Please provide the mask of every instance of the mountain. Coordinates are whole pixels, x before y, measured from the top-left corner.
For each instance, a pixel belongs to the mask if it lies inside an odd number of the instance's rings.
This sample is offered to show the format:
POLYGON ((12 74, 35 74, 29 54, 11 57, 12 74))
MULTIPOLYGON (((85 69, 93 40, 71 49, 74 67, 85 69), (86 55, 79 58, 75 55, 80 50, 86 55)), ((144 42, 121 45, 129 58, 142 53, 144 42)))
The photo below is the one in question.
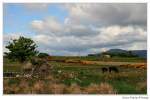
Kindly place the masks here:
POLYGON ((147 50, 129 50, 115 49, 111 49, 107 51, 106 52, 106 53, 113 54, 122 54, 131 55, 129 54, 135 55, 142 58, 146 58, 147 56, 147 50))
POLYGON ((109 53, 128 53, 128 51, 120 49, 111 49, 105 52, 109 53))
POLYGON ((131 52, 136 55, 138 55, 138 56, 143 58, 147 58, 147 50, 132 50, 131 52))
POLYGON ((87 56, 100 56, 102 54, 108 54, 112 56, 116 56, 129 57, 137 56, 143 58, 147 58, 147 50, 130 50, 116 49, 111 49, 105 52, 94 54, 90 54, 87 56))

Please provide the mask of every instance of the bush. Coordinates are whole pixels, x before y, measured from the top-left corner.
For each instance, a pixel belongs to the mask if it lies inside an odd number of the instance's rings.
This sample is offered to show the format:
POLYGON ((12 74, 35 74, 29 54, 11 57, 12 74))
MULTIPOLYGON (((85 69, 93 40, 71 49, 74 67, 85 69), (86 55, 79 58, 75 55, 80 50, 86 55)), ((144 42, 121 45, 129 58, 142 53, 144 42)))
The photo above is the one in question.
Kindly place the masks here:
POLYGON ((102 83, 100 84, 92 84, 89 86, 85 88, 85 93, 90 94, 116 94, 116 92, 113 88, 112 86, 107 83, 102 83))
POLYGON ((146 89, 147 91, 147 81, 143 81, 145 82, 138 82, 136 88, 137 91, 142 91, 143 93, 147 93, 146 89))
POLYGON ((45 85, 44 81, 38 80, 40 81, 37 81, 33 84, 32 91, 33 94, 41 94, 45 93, 45 85))
POLYGON ((6 55, 9 59, 13 60, 17 60, 21 62, 26 62, 24 61, 28 60, 34 56, 37 56, 35 55, 39 52, 36 50, 36 46, 37 47, 33 40, 29 39, 31 38, 20 37, 19 39, 15 39, 11 42, 9 42, 9 44, 5 47, 10 50, 8 51, 10 52, 5 52, 5 57, 6 55))
POLYGON ((40 58, 45 58, 49 56, 49 54, 45 53, 39 53, 38 56, 40 58))
POLYGON ((67 87, 63 84, 59 84, 51 83, 49 84, 48 85, 48 89, 50 93, 55 94, 63 94, 64 93, 64 89, 67 87))
POLYGON ((82 94, 82 92, 80 86, 79 87, 76 83, 72 83, 74 84, 71 84, 71 86, 67 87, 65 90, 66 93, 69 94, 82 94))

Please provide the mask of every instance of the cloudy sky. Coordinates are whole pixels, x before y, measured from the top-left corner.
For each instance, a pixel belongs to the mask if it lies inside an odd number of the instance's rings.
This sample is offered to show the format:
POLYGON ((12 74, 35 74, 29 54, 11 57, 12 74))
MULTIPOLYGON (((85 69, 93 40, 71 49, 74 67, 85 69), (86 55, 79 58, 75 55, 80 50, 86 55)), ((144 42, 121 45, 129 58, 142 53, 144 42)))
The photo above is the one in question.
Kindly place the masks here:
POLYGON ((37 43, 38 47, 37 49, 42 52, 46 52, 52 55, 85 55, 89 53, 96 53, 110 49, 121 48, 119 49, 134 50, 140 50, 147 49, 147 5, 139 3, 137 4, 117 4, 113 3, 107 4, 102 3, 96 4, 92 3, 86 4, 81 3, 81 4, 77 3, 71 4, 67 3, 61 4, 14 4, 8 3, 3 5, 3 15, 3 41, 4 45, 3 50, 4 52, 9 51, 5 47, 11 39, 18 38, 19 36, 23 36, 31 38, 37 43))

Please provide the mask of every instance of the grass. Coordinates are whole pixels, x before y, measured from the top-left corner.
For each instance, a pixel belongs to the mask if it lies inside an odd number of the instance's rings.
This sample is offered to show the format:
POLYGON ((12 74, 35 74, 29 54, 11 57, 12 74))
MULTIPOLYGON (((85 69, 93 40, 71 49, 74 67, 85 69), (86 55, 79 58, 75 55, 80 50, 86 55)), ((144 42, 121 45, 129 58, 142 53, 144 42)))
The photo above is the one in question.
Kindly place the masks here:
MULTIPOLYGON (((64 79, 63 83, 67 85, 71 85, 71 84, 75 83, 81 86, 81 87, 85 87, 90 85, 92 83, 99 84, 97 83, 105 82, 109 83, 116 89, 117 93, 122 94, 139 94, 146 93, 141 91, 140 91, 136 89, 136 83, 143 81, 147 79, 146 74, 146 70, 143 70, 135 68, 125 68, 119 67, 119 71, 121 72, 117 73, 119 74, 113 73, 111 75, 108 73, 102 74, 100 68, 104 66, 91 65, 93 66, 84 65, 72 66, 66 66, 66 65, 62 63, 62 66, 55 69, 60 70, 61 70, 65 72, 76 72, 78 76, 77 77, 78 80, 74 79, 76 78, 71 79, 67 78, 68 79, 64 79)), ((55 63, 50 63, 53 64, 55 65, 55 63)), ((61 66, 61 63, 59 63, 60 64, 61 66)))
POLYGON ((52 56, 51 59, 56 60, 64 60, 68 59, 77 60, 81 60, 96 61, 115 61, 113 62, 117 61, 120 62, 118 61, 125 62, 146 62, 146 59, 137 57, 119 57, 105 58, 101 58, 98 56, 52 56))
MULTIPOLYGON (((31 79, 25 78, 5 79, 4 77, 4 94, 14 94, 12 93, 18 94, 22 93, 29 94, 117 94, 146 94, 147 92, 147 83, 146 85, 147 79, 147 71, 146 69, 142 69, 129 67, 125 67, 115 66, 119 69, 119 73, 102 73, 101 68, 104 67, 109 67, 105 65, 94 64, 90 65, 85 65, 78 63, 65 63, 61 62, 49 61, 49 65, 50 64, 54 67, 51 74, 46 78, 42 79, 37 79, 33 78, 31 79), (26 87, 23 90, 22 87, 26 87)), ((13 62, 5 61, 4 64, 4 72, 7 71, 21 71, 21 64, 17 62, 13 62)), ((67 59, 70 57, 55 57, 55 59, 67 59)), ((82 57, 72 57, 70 58, 79 59, 85 59, 87 60, 86 58, 82 57)), ((88 59, 92 59, 93 58, 88 58, 88 59)))
POLYGON ((21 68, 22 64, 16 61, 9 61, 8 59, 4 59, 3 67, 4 65, 3 70, 5 72, 9 71, 16 72, 20 72, 21 70, 21 68))

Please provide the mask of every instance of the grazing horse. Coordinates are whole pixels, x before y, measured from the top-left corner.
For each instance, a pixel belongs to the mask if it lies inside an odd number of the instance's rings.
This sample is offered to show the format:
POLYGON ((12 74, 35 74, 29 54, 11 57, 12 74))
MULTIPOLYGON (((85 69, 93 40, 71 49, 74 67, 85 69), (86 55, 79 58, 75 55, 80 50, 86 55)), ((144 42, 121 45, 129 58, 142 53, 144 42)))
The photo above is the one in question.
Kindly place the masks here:
POLYGON ((103 73, 107 72, 111 73, 112 72, 118 73, 119 71, 116 67, 112 66, 112 67, 105 68, 107 67, 105 67, 101 68, 101 69, 103 73))
POLYGON ((112 66, 113 67, 109 67, 109 72, 111 73, 113 71, 116 73, 120 72, 119 71, 117 68, 112 66))
POLYGON ((108 69, 104 67, 102 68, 101 69, 103 73, 104 73, 108 71, 108 69))

